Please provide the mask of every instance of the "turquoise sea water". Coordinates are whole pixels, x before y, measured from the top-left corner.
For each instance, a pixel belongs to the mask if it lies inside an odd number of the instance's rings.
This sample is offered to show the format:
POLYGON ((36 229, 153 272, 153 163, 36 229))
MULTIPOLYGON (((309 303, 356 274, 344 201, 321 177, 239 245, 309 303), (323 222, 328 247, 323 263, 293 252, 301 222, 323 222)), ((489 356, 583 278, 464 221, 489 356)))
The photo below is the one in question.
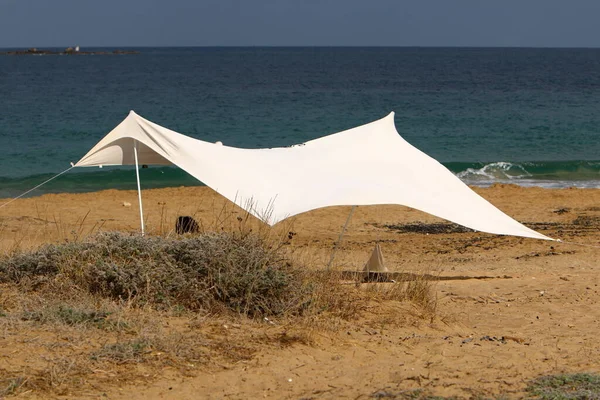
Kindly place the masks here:
MULTIPOLYGON (((70 166, 122 120, 131 109, 161 125, 196 138, 249 148, 285 146, 364 124, 396 111, 396 126, 400 134, 411 143, 442 162, 468 184, 484 185, 501 182, 550 187, 600 187, 600 49, 418 48, 140 48, 141 54, 114 56, 0 56, 0 197, 15 196, 70 166)), ((75 169, 33 193, 90 191, 111 188, 135 189, 134 172, 130 169, 75 169)), ((152 167, 140 171, 144 188, 200 184, 177 168, 152 167)))

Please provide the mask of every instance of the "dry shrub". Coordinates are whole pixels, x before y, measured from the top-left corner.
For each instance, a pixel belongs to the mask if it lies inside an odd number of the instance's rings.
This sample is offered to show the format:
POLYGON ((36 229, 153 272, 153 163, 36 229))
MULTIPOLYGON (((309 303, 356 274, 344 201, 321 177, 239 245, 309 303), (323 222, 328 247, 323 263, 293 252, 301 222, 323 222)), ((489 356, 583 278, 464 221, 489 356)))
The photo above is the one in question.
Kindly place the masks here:
POLYGON ((126 300, 136 305, 148 305, 165 309, 179 305, 191 310, 213 310, 225 308, 250 316, 273 315, 288 313, 301 313, 310 301, 311 288, 300 276, 300 270, 294 267, 282 257, 278 248, 271 246, 259 237, 251 234, 207 233, 194 237, 179 239, 152 237, 129 236, 118 233, 102 233, 87 241, 45 246, 35 251, 16 254, 0 260, 0 281, 16 283, 34 289, 46 285, 57 285, 62 281, 62 286, 116 300, 126 300))

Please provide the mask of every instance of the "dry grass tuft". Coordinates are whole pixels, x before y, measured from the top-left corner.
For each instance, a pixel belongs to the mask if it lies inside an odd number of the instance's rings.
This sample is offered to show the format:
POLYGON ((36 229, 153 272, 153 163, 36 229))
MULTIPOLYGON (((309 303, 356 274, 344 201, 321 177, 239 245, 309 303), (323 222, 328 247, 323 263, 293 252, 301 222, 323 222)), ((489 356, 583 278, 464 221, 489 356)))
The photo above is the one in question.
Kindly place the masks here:
POLYGON ((20 392, 27 387, 28 382, 28 378, 24 376, 11 376, 4 371, 1 371, 0 374, 3 378, 0 378, 0 396, 6 396, 16 394, 20 392))
POLYGON ((368 284, 367 291, 380 300, 390 300, 402 302, 409 302, 418 306, 422 313, 423 317, 433 318, 437 312, 437 298, 435 288, 435 282, 430 279, 430 274, 421 273, 412 275, 412 279, 405 281, 375 284, 368 284))
POLYGON ((138 363, 143 362, 151 351, 150 349, 151 345, 148 339, 138 338, 138 339, 104 345, 99 351, 91 355, 92 360, 107 360, 118 364, 133 363, 138 363))
POLYGON ((127 328, 127 324, 123 321, 109 319, 112 313, 105 311, 100 311, 63 304, 58 304, 60 305, 47 307, 43 306, 31 311, 22 312, 21 319, 25 321, 34 321, 46 324, 51 323, 60 323, 71 326, 76 326, 93 327, 106 330, 117 330, 127 328))

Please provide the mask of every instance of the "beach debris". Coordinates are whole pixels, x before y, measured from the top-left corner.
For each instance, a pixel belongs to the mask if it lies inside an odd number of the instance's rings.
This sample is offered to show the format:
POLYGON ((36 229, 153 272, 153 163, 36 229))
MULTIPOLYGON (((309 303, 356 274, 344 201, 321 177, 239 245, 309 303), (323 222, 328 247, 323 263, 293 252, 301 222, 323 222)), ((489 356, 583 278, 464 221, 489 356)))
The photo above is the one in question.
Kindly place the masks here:
POLYGON ((520 344, 524 344, 525 343, 525 339, 519 337, 513 336, 502 336, 502 340, 507 341, 513 341, 520 344))
POLYGON ((126 201, 125 201, 121 204, 125 207, 131 207, 131 203, 126 201))
POLYGON ((396 396, 397 394, 393 392, 384 390, 383 389, 375 392, 370 395, 371 398, 379 399, 390 398, 396 398, 396 396))
POLYGON ((555 256, 560 255, 574 254, 576 252, 573 250, 561 251, 557 251, 553 248, 555 247, 550 247, 551 251, 541 252, 534 252, 515 257, 515 259, 527 259, 535 257, 555 256))
POLYGON ((474 230, 454 223, 432 223, 414 222, 416 223, 402 224, 371 224, 378 228, 384 228, 402 233, 419 233, 428 235, 429 234, 438 234, 461 233, 475 232, 474 230))
POLYGON ((474 340, 472 339, 474 338, 470 337, 465 339, 462 341, 462 344, 466 344, 471 342, 474 340))
POLYGON ((574 225, 585 226, 595 226, 599 224, 600 224, 600 217, 595 216, 581 215, 572 221, 573 226, 574 225))
POLYGON ((513 341, 517 343, 521 344, 525 343, 525 340, 521 338, 513 336, 500 336, 500 337, 485 335, 480 338, 480 341, 498 342, 503 344, 507 344, 509 340, 510 341, 513 341))
POLYGON ((486 341, 497 342, 501 342, 505 344, 506 342, 503 337, 497 338, 499 337, 485 335, 480 338, 480 341, 486 341))
POLYGON ((200 229, 198 224, 193 217, 189 216, 179 216, 176 221, 175 228, 176 234, 194 233, 198 233, 200 229))
POLYGON ((569 213, 570 211, 570 209, 568 208, 560 208, 558 209, 553 211, 553 213, 555 213, 561 215, 565 213, 569 213))

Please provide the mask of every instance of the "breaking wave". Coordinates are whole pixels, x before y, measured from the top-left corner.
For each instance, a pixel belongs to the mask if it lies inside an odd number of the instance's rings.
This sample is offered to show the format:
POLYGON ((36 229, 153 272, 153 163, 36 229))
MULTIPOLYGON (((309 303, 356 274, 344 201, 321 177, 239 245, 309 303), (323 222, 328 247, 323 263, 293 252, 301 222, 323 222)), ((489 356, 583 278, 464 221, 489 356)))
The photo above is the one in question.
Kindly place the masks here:
POLYGON ((446 166, 468 185, 487 186, 497 183, 510 183, 525 186, 536 186, 552 188, 573 187, 600 188, 600 161, 564 161, 542 162, 513 162, 499 161, 501 162, 481 163, 447 163, 446 166))
POLYGON ((487 180, 520 179, 530 177, 533 175, 527 171, 523 165, 506 162, 495 162, 493 163, 487 164, 480 168, 475 168, 471 167, 459 172, 456 174, 460 179, 467 180, 473 180, 482 179, 487 180))

